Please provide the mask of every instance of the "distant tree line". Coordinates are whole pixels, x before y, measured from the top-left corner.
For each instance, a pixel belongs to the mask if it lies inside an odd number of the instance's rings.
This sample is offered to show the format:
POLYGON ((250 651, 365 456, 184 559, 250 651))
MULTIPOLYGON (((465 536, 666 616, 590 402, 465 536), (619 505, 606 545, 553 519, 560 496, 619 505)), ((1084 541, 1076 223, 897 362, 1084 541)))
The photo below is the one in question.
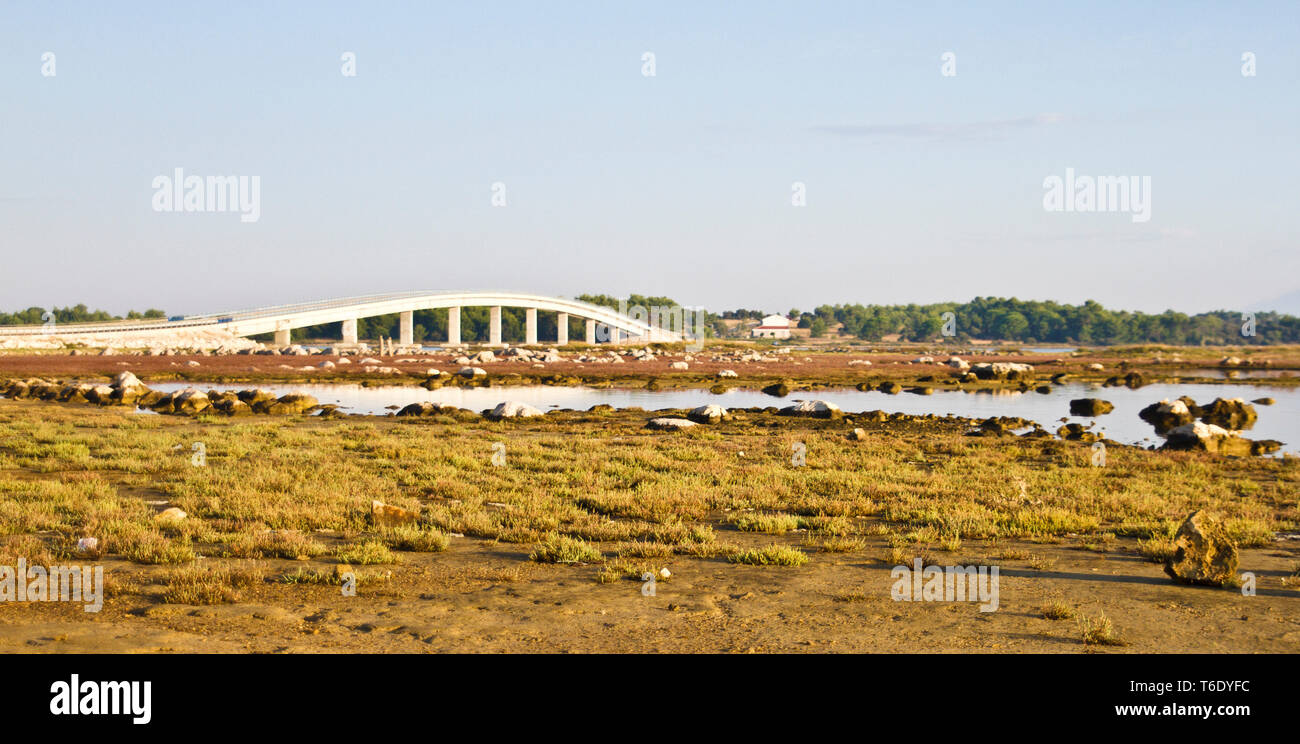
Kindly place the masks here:
POLYGON ((48 309, 40 307, 32 307, 13 313, 0 313, 0 325, 40 325, 47 322, 46 313, 51 312, 56 323, 73 323, 96 322, 118 320, 157 319, 167 317, 163 310, 151 309, 142 312, 130 310, 125 317, 117 316, 102 310, 90 311, 84 303, 70 307, 48 309))
POLYGON ((955 339, 992 339, 1036 344, 1048 343, 1096 345, 1155 343, 1182 345, 1257 344, 1300 343, 1300 318, 1271 312, 1259 313, 1253 317, 1253 329, 1241 312, 1222 310, 1190 315, 1169 310, 1159 314, 1109 310, 1091 299, 1080 306, 1040 301, 1023 301, 1013 298, 978 298, 966 303, 944 303, 921 305, 824 305, 801 315, 799 326, 811 329, 811 336, 823 335, 831 324, 842 324, 841 332, 858 339, 875 341, 893 333, 909 341, 929 341, 943 338, 945 321, 950 319, 955 339), (1243 334, 1243 329, 1253 331, 1253 335, 1243 334))

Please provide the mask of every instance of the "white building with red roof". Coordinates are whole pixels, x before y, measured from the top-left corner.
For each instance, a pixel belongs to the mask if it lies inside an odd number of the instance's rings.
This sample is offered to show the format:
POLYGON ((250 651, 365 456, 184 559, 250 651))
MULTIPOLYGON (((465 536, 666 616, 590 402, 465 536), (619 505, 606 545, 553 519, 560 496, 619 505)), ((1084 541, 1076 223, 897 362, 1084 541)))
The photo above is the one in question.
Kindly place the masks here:
POLYGON ((751 338, 764 338, 787 339, 791 337, 789 320, 784 316, 775 314, 764 317, 759 325, 751 330, 751 338))

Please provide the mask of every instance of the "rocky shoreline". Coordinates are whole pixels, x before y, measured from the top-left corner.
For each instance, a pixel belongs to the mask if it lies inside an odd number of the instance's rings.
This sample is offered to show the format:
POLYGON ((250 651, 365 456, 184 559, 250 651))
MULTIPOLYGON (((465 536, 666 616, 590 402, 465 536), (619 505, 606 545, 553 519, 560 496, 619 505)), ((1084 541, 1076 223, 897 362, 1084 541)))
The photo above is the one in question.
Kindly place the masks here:
MULTIPOLYGON (((313 396, 298 391, 278 396, 268 390, 204 391, 192 387, 168 393, 150 389, 131 372, 121 372, 106 384, 32 378, 0 381, 0 391, 8 399, 121 406, 167 415, 197 416, 207 413, 233 417, 260 414, 269 416, 371 417, 365 414, 343 414, 336 405, 323 405, 313 396)), ((1258 418, 1254 406, 1238 398, 1218 399, 1203 407, 1187 397, 1150 404, 1138 414, 1166 439, 1160 449, 1204 452, 1237 456, 1265 455, 1277 452, 1283 443, 1273 440, 1252 440, 1241 435, 1258 418)), ((658 409, 646 428, 676 431, 733 420, 736 415, 770 415, 866 423, 940 421, 965 425, 969 436, 1017 436, 1026 438, 1054 437, 1038 423, 1018 417, 991 417, 977 420, 950 415, 887 413, 876 409, 851 414, 824 400, 803 400, 791 405, 727 409, 714 404, 685 409, 658 409)), ((494 408, 476 411, 428 402, 412 403, 389 415, 405 418, 441 416, 463 421, 543 417, 548 414, 526 403, 504 400, 494 408)), ((1102 442, 1113 447, 1128 446, 1088 430, 1089 427, 1074 422, 1057 428, 1055 437, 1065 441, 1102 442)), ((1106 415, 1114 407, 1106 401, 1092 398, 1070 401, 1071 412, 1077 415, 1106 415)), ((974 367, 1000 379, 1033 372, 1028 365, 974 367)), ((479 368, 464 367, 456 376, 473 380, 479 368)), ((592 406, 591 413, 609 412, 615 409, 607 405, 592 406)), ((624 412, 643 412, 641 408, 624 408, 624 412)), ((846 435, 855 438, 861 429, 854 429, 846 435)), ((788 390, 771 393, 784 396, 788 390)), ((571 409, 557 409, 557 412, 572 412, 571 409)))

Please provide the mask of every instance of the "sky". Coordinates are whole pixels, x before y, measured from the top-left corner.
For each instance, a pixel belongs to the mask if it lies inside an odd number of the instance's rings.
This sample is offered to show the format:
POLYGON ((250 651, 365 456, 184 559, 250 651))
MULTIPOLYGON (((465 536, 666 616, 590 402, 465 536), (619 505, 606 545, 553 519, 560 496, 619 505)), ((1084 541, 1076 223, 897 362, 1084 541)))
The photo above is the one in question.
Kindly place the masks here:
POLYGON ((685 2, 298 3, 76 2, 4 0, 0 16, 0 310, 81 303, 118 313, 150 307, 193 313, 401 290, 502 289, 569 297, 584 293, 666 295, 685 305, 782 311, 825 304, 963 301, 978 296, 1012 296, 1147 311, 1268 310, 1281 298, 1300 314, 1300 3, 1061 3, 685 2), (157 179, 181 168, 186 175, 258 178, 258 220, 245 222, 238 213, 159 209, 157 179), (1150 178, 1150 219, 1135 222, 1133 211, 1047 211, 1045 181, 1077 175, 1150 178), (1253 55, 1255 75, 1243 75, 1246 53, 1253 55))

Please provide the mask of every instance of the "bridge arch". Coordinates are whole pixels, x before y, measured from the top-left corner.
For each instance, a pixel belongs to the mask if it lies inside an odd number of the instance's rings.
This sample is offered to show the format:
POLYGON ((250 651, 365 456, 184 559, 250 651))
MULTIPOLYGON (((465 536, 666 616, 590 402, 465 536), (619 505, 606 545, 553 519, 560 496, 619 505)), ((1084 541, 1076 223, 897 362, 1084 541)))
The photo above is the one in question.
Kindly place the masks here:
POLYGON ((291 329, 341 322, 343 326, 343 343, 356 343, 356 321, 361 318, 399 314, 399 344, 413 345, 413 313, 418 310, 447 309, 449 313, 447 344, 460 344, 460 308, 485 306, 490 308, 489 344, 501 344, 501 307, 526 309, 526 344, 537 344, 537 312, 555 312, 557 316, 557 345, 568 344, 568 316, 586 319, 586 343, 608 340, 617 344, 622 335, 634 336, 645 342, 673 342, 682 340, 682 334, 674 330, 661 328, 609 308, 575 300, 504 291, 417 291, 369 295, 174 318, 166 321, 97 323, 60 325, 57 329, 30 327, 0 329, 0 335, 48 335, 53 330, 59 334, 93 334, 149 331, 221 329, 240 337, 274 333, 278 344, 288 345, 291 329), (597 326, 609 329, 606 338, 597 338, 597 326))

